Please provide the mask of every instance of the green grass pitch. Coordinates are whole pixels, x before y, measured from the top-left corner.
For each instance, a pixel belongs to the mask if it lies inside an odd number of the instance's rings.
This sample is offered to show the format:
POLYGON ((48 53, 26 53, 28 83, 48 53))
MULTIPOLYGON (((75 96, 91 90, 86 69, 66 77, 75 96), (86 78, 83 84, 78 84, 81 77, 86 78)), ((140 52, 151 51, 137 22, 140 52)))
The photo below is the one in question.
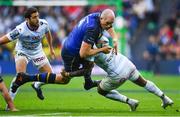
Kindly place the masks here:
MULTIPOLYGON (((70 84, 66 85, 44 85, 43 90, 45 97, 44 101, 39 100, 36 96, 35 91, 31 87, 29 82, 21 87, 14 101, 16 107, 21 110, 18 112, 12 112, 4 111, 5 103, 1 95, 0 98, 0 116, 30 116, 180 116, 180 112, 176 112, 175 110, 180 108, 180 76, 154 76, 150 78, 147 78, 152 81, 165 92, 168 96, 172 98, 175 103, 172 108, 168 107, 165 111, 161 106, 161 101, 159 98, 143 89, 143 88, 139 87, 128 81, 125 84, 118 88, 118 91, 127 96, 136 99, 140 101, 140 105, 138 107, 136 112, 129 112, 129 108, 128 105, 118 102, 107 99, 101 96, 97 93, 95 88, 89 91, 85 91, 83 88, 83 77, 78 77, 71 80, 70 84)), ((7 86, 9 86, 11 79, 12 81, 12 76, 3 76, 4 80, 7 86)), ((94 79, 99 79, 103 77, 97 76, 93 76, 94 79)))

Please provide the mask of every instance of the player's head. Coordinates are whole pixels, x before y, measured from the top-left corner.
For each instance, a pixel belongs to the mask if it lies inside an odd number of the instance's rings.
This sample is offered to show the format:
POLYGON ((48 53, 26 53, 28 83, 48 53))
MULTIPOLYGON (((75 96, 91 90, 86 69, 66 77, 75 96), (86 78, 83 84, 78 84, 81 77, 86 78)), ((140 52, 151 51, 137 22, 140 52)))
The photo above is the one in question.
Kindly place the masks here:
POLYGON ((112 23, 113 24, 115 19, 115 15, 113 11, 110 9, 106 9, 102 11, 100 18, 100 23, 102 28, 106 30, 107 30, 112 27, 112 23))
POLYGON ((96 46, 97 48, 101 48, 105 46, 109 46, 109 39, 107 37, 103 36, 97 41, 96 46))
POLYGON ((35 7, 31 7, 29 8, 25 11, 25 12, 24 16, 27 21, 28 22, 30 26, 34 27, 38 27, 39 25, 39 15, 38 11, 35 7))

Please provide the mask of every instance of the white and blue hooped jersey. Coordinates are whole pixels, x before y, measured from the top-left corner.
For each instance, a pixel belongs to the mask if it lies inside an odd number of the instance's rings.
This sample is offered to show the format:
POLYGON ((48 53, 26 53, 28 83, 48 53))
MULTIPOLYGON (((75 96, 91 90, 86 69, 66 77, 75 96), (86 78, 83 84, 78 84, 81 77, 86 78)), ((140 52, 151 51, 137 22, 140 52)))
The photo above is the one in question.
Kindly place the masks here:
POLYGON ((116 56, 113 50, 108 54, 100 53, 99 52, 96 56, 95 54, 95 58, 94 60, 95 64, 99 66, 101 68, 107 73, 109 77, 113 78, 114 80, 119 78, 120 75, 123 78, 128 78, 131 73, 132 72, 137 69, 136 68, 135 65, 129 60, 128 59, 128 58, 123 55, 119 53, 116 56))
POLYGON ((38 54, 38 53, 43 51, 42 48, 42 46, 41 41, 44 35, 49 31, 49 27, 47 21, 43 19, 39 19, 39 26, 37 30, 35 31, 30 30, 28 26, 26 21, 22 22, 20 25, 16 26, 17 27, 6 35, 9 39, 10 40, 12 41, 17 39, 17 41, 15 49, 16 51, 24 53, 29 55, 33 55, 38 54))

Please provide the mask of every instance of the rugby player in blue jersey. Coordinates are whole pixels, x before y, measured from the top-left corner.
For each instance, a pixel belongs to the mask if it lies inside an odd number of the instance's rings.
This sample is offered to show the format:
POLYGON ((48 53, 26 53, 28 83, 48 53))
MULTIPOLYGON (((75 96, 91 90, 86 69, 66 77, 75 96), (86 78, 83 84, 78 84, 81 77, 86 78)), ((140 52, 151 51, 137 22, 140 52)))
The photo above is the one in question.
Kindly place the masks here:
POLYGON ((115 19, 115 17, 114 12, 110 9, 106 9, 99 13, 93 13, 88 15, 79 21, 79 22, 74 28, 65 41, 63 45, 62 51, 61 55, 64 63, 65 71, 70 72, 84 69, 84 75, 85 81, 84 88, 87 90, 97 85, 96 84, 95 82, 91 80, 91 73, 94 63, 86 60, 86 58, 95 55, 100 52, 107 53, 109 52, 111 48, 107 46, 102 48, 94 49, 93 50, 93 45, 100 39, 104 30, 106 30, 114 40, 114 47, 116 54, 117 52, 117 37, 115 32, 112 26, 115 19))

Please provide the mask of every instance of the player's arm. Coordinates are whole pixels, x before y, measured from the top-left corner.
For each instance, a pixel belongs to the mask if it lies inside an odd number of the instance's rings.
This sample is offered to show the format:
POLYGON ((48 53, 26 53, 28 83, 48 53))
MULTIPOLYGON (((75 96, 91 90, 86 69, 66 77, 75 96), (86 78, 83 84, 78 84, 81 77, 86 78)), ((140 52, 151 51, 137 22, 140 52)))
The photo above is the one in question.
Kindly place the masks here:
POLYGON ((106 31, 109 33, 113 40, 113 45, 115 50, 116 56, 117 54, 118 41, 118 38, 116 33, 113 27, 111 28, 110 28, 106 31))
POLYGON ((20 36, 20 32, 18 31, 21 31, 17 28, 15 28, 15 29, 11 31, 7 34, 1 37, 0 40, 0 45, 8 43, 16 39, 20 36))
POLYGON ((54 58, 55 58, 55 54, 52 44, 52 36, 50 30, 47 30, 49 31, 45 34, 47 39, 50 50, 51 57, 54 58))
POLYGON ((0 45, 5 44, 10 42, 9 38, 5 35, 1 37, 0 40, 0 45))
POLYGON ((93 49, 92 47, 94 44, 96 39, 98 39, 99 34, 97 30, 95 29, 97 28, 88 28, 85 34, 82 44, 81 43, 80 53, 79 53, 81 58, 85 58, 95 55, 100 52, 102 52, 106 53, 110 52, 111 47, 106 46, 102 48, 93 49))
POLYGON ((101 47, 103 48, 92 49, 92 45, 88 43, 83 41, 80 49, 80 56, 81 58, 85 58, 95 55, 100 52, 107 53, 109 53, 111 49, 111 47, 109 46, 101 47))

